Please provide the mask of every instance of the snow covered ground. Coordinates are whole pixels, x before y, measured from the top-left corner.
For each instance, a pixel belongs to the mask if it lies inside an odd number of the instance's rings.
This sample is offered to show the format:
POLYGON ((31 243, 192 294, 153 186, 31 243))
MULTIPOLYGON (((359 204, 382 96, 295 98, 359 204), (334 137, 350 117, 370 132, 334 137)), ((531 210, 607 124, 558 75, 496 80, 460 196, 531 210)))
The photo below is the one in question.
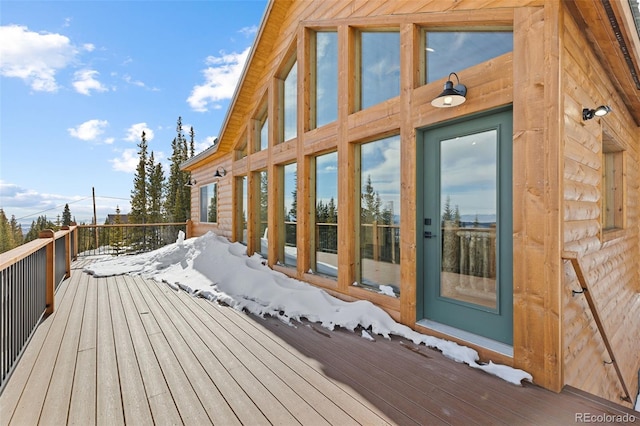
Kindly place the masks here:
POLYGON ((263 258, 258 255, 246 256, 246 247, 238 243, 233 243, 212 233, 185 241, 182 231, 176 242, 152 252, 131 256, 124 256, 98 260, 84 270, 96 276, 108 276, 126 274, 137 274, 163 282, 196 295, 223 302, 240 310, 244 309, 259 316, 269 315, 277 317, 287 323, 303 318, 318 323, 330 330, 340 326, 352 331, 359 326, 363 327, 362 338, 371 339, 370 333, 385 336, 396 335, 439 350, 449 358, 500 377, 511 383, 520 385, 522 380, 532 381, 532 376, 527 372, 495 363, 481 364, 476 350, 449 341, 418 333, 406 326, 395 322, 385 311, 368 301, 345 302, 330 295, 323 290, 301 281, 289 277, 266 266, 263 258))

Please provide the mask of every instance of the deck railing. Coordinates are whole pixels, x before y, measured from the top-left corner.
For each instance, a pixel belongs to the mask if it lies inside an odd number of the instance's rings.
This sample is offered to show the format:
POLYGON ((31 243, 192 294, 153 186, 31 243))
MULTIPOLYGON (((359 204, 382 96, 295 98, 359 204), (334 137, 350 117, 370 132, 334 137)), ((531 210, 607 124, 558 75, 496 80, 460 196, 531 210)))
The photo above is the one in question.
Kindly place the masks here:
POLYGON ((181 223, 157 224, 90 225, 75 225, 56 232, 49 230, 41 232, 38 239, 22 245, 0 255, 0 393, 1 393, 30 338, 43 317, 54 312, 55 292, 62 281, 71 276, 71 261, 81 255, 86 256, 98 254, 128 254, 151 250, 175 241, 180 230, 185 232, 187 239, 191 234, 191 221, 181 223))
POLYGON ((61 231, 55 232, 48 230, 41 233, 39 238, 0 255, 0 393, 4 388, 5 384, 22 352, 44 315, 53 312, 55 289, 64 278, 70 276, 71 259, 74 255, 71 242, 77 227, 67 227, 61 231))

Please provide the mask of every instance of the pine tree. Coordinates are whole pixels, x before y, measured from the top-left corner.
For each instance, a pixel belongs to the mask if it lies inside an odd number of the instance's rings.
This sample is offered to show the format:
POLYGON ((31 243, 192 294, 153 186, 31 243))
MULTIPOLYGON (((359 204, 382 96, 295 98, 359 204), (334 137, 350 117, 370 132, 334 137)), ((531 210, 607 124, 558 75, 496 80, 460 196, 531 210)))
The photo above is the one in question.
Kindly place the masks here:
POLYGON ((195 134, 193 126, 191 126, 189 134, 190 136, 189 159, 195 155, 195 134))
MULTIPOLYGON (((114 251, 117 257, 122 252, 124 244, 123 243, 123 232, 121 226, 117 226, 110 229, 110 244, 114 251)), ((119 205, 116 208, 116 215, 114 219, 114 225, 121 225, 121 219, 119 205)))
POLYGON ((146 223, 148 214, 147 207, 147 195, 148 190, 147 185, 147 164, 148 160, 147 155, 147 151, 148 147, 144 130, 141 136, 141 141, 138 145, 139 151, 139 161, 134 178, 134 188, 131 194, 131 211, 129 217, 129 221, 132 223, 146 223))
POLYGON ((11 231, 9 222, 7 218, 3 209, 0 209, 0 253, 8 251, 15 247, 11 231))
POLYGON ((10 229, 13 236, 14 243, 14 247, 16 247, 22 244, 24 244, 23 243, 24 238, 21 226, 17 221, 14 214, 11 216, 10 225, 10 229))
POLYGON ((167 194, 165 203, 168 220, 172 222, 183 222, 190 218, 191 190, 186 185, 190 178, 190 173, 180 170, 180 165, 188 159, 188 153, 187 142, 182 129, 181 117, 178 117, 177 128, 177 136, 172 143, 172 152, 168 183, 167 184, 167 194))
POLYGON ((381 208, 382 200, 378 193, 374 190, 370 175, 368 175, 364 190, 361 196, 361 223, 371 223, 381 220, 381 208))
POLYGON ((62 215, 62 225, 65 226, 69 226, 71 222, 71 215, 70 211, 69 206, 68 204, 65 204, 64 209, 62 215))
POLYGON ((160 223, 163 219, 163 211, 162 213, 164 198, 164 173, 161 162, 155 163, 154 154, 152 150, 147 166, 147 174, 149 179, 148 186, 148 218, 150 223, 160 223))
POLYGON ((32 241, 38 238, 41 231, 48 229, 57 230, 55 224, 48 220, 46 216, 39 216, 36 221, 32 221, 31 227, 26 236, 24 242, 32 241))

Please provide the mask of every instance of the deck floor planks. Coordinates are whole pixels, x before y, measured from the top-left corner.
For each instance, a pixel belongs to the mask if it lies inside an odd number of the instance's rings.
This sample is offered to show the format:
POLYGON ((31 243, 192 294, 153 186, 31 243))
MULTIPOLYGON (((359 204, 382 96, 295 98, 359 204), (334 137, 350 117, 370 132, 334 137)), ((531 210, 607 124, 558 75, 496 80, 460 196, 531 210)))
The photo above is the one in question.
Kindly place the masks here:
POLYGON ((136 277, 95 278, 79 271, 79 262, 73 264, 73 278, 63 281, 56 294, 57 311, 40 324, 0 398, 0 424, 141 424, 315 424, 319 422, 334 424, 416 424, 421 423, 480 424, 567 424, 575 421, 575 413, 622 415, 635 413, 629 409, 571 389, 555 394, 532 385, 513 386, 483 372, 456 363, 423 346, 416 347, 424 357, 400 346, 401 338, 366 340, 351 332, 339 329, 329 333, 306 321, 292 328, 273 318, 262 319, 173 290, 166 285, 136 277), (190 395, 189 400, 180 402, 180 396, 190 395))
POLYGON ((198 320, 199 327, 198 334, 201 334, 208 347, 213 354, 245 392, 248 394, 252 401, 267 419, 271 424, 297 424, 298 422, 295 418, 279 400, 271 393, 270 389, 266 386, 254 376, 254 372, 238 358, 239 354, 235 347, 228 347, 223 340, 224 336, 227 332, 222 329, 217 329, 213 330, 206 324, 210 319, 204 311, 195 309, 193 312, 198 320))
POLYGON ((48 424, 57 425, 66 423, 72 394, 73 380, 75 373, 77 357, 87 292, 87 285, 82 285, 82 276, 76 280, 77 288, 69 315, 66 321, 64 333, 56 356, 56 360, 41 414, 41 421, 48 424))
POLYGON ((80 278, 79 285, 87 286, 87 290, 81 327, 76 366, 73 383, 73 390, 69 407, 68 424, 73 425, 91 425, 96 423, 96 416, 97 366, 96 362, 97 352, 97 309, 98 304, 97 295, 97 286, 89 284, 89 275, 76 273, 80 278))
POLYGON ((139 424, 148 424, 152 423, 150 408, 141 373, 140 362, 137 356, 131 334, 131 325, 126 316, 124 307, 130 300, 129 292, 121 292, 121 278, 109 277, 106 282, 108 290, 113 328, 119 378, 121 386, 121 396, 124 421, 128 423, 134 421, 139 424))
MULTIPOLYGON (((148 296, 153 298, 162 310, 162 327, 182 366, 208 415, 214 424, 218 423, 233 424, 241 424, 235 412, 219 389, 217 384, 207 368, 220 368, 220 366, 213 367, 205 361, 211 354, 201 343, 199 336, 195 334, 183 315, 180 307, 175 304, 176 300, 172 290, 168 290, 168 286, 161 285, 165 287, 164 291, 152 288, 148 289, 148 296)), ((142 279, 136 278, 135 283, 139 288, 149 285, 147 281, 142 283, 142 279)), ((225 380, 219 385, 223 385, 229 381, 225 380)), ((262 415, 257 410, 258 418, 262 415)))
MULTIPOLYGON (((186 373, 190 369, 195 369, 199 365, 196 360, 189 356, 190 352, 188 344, 179 336, 179 332, 173 327, 162 307, 158 304, 154 295, 145 291, 137 300, 144 299, 149 310, 148 318, 152 316, 160 332, 148 335, 166 380, 183 422, 187 424, 207 424, 212 422, 194 388, 194 383, 201 383, 204 371, 197 371, 193 374, 186 373)), ((123 277, 125 286, 132 295, 140 291, 136 277, 123 277)), ((205 391, 206 386, 202 386, 199 390, 205 391)), ((203 400, 207 393, 202 393, 203 400)))
POLYGON ((97 387, 96 398, 96 416, 97 424, 102 425, 107 424, 111 421, 115 423, 124 422, 120 389, 120 384, 111 311, 111 302, 108 290, 108 282, 106 278, 97 278, 94 283, 97 288, 98 297, 97 334, 96 378, 97 387))
POLYGON ((183 326, 180 330, 190 347, 228 405, 243 424, 270 424, 266 418, 243 389, 229 372, 226 366, 221 363, 209 346, 217 344, 209 334, 210 332, 191 311, 193 304, 186 304, 178 310, 183 326))
MULTIPOLYGON (((291 351, 280 341, 269 336, 244 314, 228 308, 221 308, 203 299, 200 303, 207 311, 217 310, 216 320, 237 336, 241 332, 245 334, 245 344, 251 346, 252 351, 268 358, 271 364, 280 364, 285 367, 283 378, 298 394, 313 395, 313 406, 326 417, 331 424, 349 424, 354 422, 358 424, 385 424, 389 422, 383 419, 384 415, 369 408, 335 383, 324 376, 310 363, 300 358, 304 356, 299 353, 295 354, 291 351), (307 384, 302 386, 295 384, 301 379, 307 384)), ((191 296, 181 293, 180 298, 191 298, 191 296)))

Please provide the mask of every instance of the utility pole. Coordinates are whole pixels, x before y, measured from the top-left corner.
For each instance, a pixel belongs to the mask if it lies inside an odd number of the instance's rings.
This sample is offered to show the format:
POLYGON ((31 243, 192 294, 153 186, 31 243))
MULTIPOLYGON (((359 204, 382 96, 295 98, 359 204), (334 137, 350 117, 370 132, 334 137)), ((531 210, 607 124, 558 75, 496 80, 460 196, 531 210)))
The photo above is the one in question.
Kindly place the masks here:
POLYGON ((95 189, 96 188, 92 187, 93 207, 93 223, 95 226, 94 230, 95 246, 96 250, 98 247, 98 233, 96 208, 95 193, 95 189))

